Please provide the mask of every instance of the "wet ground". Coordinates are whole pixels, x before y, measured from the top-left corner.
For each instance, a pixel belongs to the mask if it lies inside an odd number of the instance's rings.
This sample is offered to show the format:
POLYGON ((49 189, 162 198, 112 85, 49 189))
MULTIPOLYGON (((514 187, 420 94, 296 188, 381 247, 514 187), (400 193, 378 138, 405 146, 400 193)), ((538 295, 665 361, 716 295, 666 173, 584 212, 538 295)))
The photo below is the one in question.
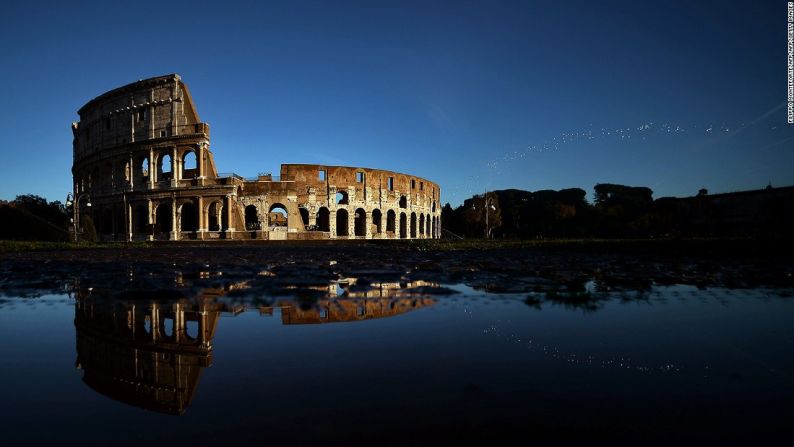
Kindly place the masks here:
POLYGON ((733 256, 701 252, 648 254, 643 250, 597 250, 566 247, 449 247, 420 244, 364 244, 117 248, 0 253, 0 363, 0 393, 5 401, 1 425, 13 445, 36 444, 130 445, 145 442, 200 445, 213 443, 347 444, 363 441, 399 445, 472 440, 520 444, 542 441, 653 443, 692 441, 759 442, 789 436, 794 407, 794 269, 787 256, 733 256))

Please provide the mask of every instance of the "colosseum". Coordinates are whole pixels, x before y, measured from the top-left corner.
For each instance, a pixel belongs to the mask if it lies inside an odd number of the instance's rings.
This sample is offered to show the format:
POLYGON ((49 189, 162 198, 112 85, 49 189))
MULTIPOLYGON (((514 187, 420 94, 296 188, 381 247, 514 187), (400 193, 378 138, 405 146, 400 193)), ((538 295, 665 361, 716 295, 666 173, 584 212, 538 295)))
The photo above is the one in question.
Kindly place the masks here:
POLYGON ((80 121, 72 124, 75 234, 83 233, 85 217, 89 215, 101 240, 268 240, 365 239, 395 239, 438 238, 440 233, 440 190, 437 184, 416 176, 377 169, 309 164, 282 164, 278 177, 266 173, 249 179, 232 173, 218 173, 210 146, 209 124, 201 122, 188 88, 179 75, 173 74, 138 81, 102 94, 79 109, 80 121))

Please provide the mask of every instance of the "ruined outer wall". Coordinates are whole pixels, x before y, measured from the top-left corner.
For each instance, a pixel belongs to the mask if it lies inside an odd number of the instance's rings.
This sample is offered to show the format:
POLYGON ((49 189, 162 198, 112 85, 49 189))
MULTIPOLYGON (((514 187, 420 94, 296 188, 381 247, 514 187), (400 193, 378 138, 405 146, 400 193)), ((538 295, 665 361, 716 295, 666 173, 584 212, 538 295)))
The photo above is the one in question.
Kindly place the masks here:
POLYGON ((301 164, 282 164, 280 179, 267 176, 247 180, 233 174, 219 176, 209 146, 209 125, 201 122, 187 87, 177 74, 143 80, 109 91, 90 101, 79 110, 80 121, 72 124, 74 161, 73 168, 76 226, 81 227, 80 218, 90 215, 102 239, 132 240, 235 239, 433 238, 440 235, 440 190, 438 185, 423 178, 395 172, 366 168, 301 164))

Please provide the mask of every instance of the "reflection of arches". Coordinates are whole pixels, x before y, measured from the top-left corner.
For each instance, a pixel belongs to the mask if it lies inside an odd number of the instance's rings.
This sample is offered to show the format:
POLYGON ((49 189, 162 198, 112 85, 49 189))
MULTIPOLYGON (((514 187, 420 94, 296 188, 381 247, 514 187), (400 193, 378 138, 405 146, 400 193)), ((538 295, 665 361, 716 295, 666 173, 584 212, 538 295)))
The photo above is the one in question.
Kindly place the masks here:
POLYGON ((303 226, 306 227, 309 225, 309 210, 303 207, 299 207, 299 212, 303 226))
POLYGON ((167 203, 162 203, 157 206, 155 214, 155 232, 159 233, 168 232, 172 231, 172 212, 171 205, 167 203))
POLYGON ((420 214, 419 221, 419 233, 422 235, 426 234, 425 233, 425 218, 424 214, 420 214))
POLYGON ((387 212, 386 227, 386 231, 394 233, 395 232, 396 224, 396 214, 394 210, 388 210, 387 212))
POLYGON ((258 212, 255 205, 249 205, 245 207, 244 215, 245 213, 245 226, 246 230, 251 231, 260 230, 260 224, 258 216, 258 212))
POLYGON ((279 203, 275 203, 270 207, 269 212, 269 227, 288 227, 288 213, 286 208, 283 204, 279 203))
POLYGON ((197 231, 198 227, 198 221, 197 210, 195 206, 192 202, 187 202, 182 205, 180 209, 180 231, 193 232, 197 231))
POLYGON ((406 238, 407 236, 407 221, 406 214, 404 213, 400 213, 400 238, 406 238))
POLYGON ((341 209, 336 211, 336 236, 348 236, 348 214, 345 209, 341 209))
POLYGON ((366 231, 365 227, 366 225, 366 213, 362 208, 358 208, 355 212, 354 219, 354 236, 366 236, 366 231))
POLYGON ((321 207, 318 211, 317 216, 317 227, 319 231, 323 231, 328 232, 330 231, 330 214, 329 210, 325 207, 321 207))
POLYGON ((341 190, 336 193, 336 204, 339 205, 344 204, 348 204, 349 202, 349 197, 347 191, 341 190))
POLYGON ((407 200, 406 196, 401 196, 399 200, 399 208, 407 208, 407 200))
POLYGON ((374 209, 372 212, 372 232, 375 234, 379 234, 382 230, 382 215, 380 209, 374 209))
POLYGON ((416 238, 416 230, 417 220, 416 213, 412 212, 411 214, 410 231, 410 237, 412 238, 416 238))

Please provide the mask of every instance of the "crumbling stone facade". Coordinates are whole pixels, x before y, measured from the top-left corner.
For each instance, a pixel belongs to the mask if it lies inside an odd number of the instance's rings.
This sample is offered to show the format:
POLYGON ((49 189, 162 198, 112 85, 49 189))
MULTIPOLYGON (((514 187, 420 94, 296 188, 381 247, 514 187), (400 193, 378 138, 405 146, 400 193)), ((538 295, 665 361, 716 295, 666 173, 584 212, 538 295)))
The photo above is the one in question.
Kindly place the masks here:
POLYGON ((72 124, 74 153, 73 172, 76 216, 91 216, 100 237, 105 240, 253 240, 438 238, 440 234, 440 189, 437 184, 415 176, 377 169, 307 164, 281 164, 280 178, 265 174, 249 179, 233 174, 218 174, 210 146, 209 124, 201 122, 187 87, 178 75, 173 74, 139 81, 110 91, 90 101, 78 111, 80 122, 72 124))

